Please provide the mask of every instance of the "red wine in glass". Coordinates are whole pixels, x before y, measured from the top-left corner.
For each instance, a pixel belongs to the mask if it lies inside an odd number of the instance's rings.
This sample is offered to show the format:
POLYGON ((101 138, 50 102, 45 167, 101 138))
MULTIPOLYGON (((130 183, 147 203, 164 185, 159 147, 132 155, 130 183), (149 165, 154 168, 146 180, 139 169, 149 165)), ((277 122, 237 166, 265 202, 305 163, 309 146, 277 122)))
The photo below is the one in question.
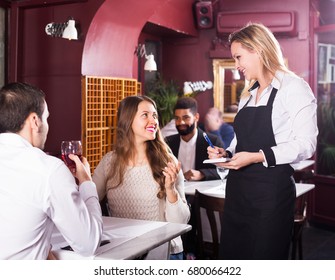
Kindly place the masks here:
MULTIPOLYGON (((71 169, 75 169, 76 167, 75 162, 69 158, 69 155, 63 154, 62 153, 62 158, 66 165, 71 169)), ((81 159, 81 156, 83 155, 79 154, 75 154, 81 159)))
POLYGON ((70 169, 75 171, 76 167, 75 162, 70 159, 69 156, 70 154, 74 154, 78 156, 80 159, 82 156, 82 148, 81 141, 77 140, 73 140, 69 141, 62 141, 61 146, 61 154, 62 158, 65 163, 70 169))

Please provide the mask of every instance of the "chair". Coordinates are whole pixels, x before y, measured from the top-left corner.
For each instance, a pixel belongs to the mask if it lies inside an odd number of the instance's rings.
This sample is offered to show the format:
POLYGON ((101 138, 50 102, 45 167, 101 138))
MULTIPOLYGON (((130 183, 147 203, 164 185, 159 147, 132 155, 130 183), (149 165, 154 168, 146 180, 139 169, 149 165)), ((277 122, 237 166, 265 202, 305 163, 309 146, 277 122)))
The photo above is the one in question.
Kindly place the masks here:
POLYGON ((101 212, 102 210, 102 216, 110 216, 107 197, 106 195, 100 202, 101 212))
MULTIPOLYGON (((296 198, 295 205, 294 223, 293 230, 291 245, 291 259, 296 259, 296 253, 298 249, 298 257, 301 261, 303 258, 303 254, 302 237, 303 229, 307 221, 306 213, 307 207, 307 198, 308 194, 306 193, 296 198)), ((311 182, 315 173, 311 170, 306 170, 308 171, 296 172, 294 177, 297 182, 306 183, 311 182)))
POLYGON ((304 194, 297 198, 296 197, 295 207, 294 224, 293 229, 292 240, 291 259, 296 259, 296 254, 298 248, 298 255, 300 260, 303 259, 303 255, 302 236, 303 229, 306 223, 306 216, 307 198, 307 194, 304 194))
POLYGON ((220 198, 211 196, 201 193, 196 189, 195 194, 194 203, 196 219, 197 239, 197 250, 198 248, 197 257, 200 259, 219 259, 219 242, 221 227, 221 220, 223 212, 224 206, 224 198, 220 198), (204 230, 205 218, 209 223, 212 240, 211 242, 206 239, 204 235, 204 230), (201 209, 205 210, 205 214, 201 209))

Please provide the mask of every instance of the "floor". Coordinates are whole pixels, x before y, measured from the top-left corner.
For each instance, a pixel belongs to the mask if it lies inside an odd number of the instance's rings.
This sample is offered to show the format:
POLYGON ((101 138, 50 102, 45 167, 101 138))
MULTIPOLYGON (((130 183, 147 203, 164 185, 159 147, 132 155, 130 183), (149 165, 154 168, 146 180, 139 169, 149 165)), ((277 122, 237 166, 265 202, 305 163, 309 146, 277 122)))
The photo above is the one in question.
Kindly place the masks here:
POLYGON ((306 260, 335 260, 335 231, 313 226, 307 224, 303 232, 303 258, 306 260))

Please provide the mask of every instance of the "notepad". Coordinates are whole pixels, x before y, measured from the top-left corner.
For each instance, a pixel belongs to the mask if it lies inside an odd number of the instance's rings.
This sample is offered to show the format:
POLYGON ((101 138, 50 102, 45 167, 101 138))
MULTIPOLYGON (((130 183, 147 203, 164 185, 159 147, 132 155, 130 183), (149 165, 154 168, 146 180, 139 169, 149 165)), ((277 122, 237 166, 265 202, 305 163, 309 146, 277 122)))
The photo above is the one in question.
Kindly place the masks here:
POLYGON ((230 158, 226 158, 220 157, 222 158, 211 159, 207 159, 202 162, 205 163, 212 164, 226 162, 231 160, 230 158))

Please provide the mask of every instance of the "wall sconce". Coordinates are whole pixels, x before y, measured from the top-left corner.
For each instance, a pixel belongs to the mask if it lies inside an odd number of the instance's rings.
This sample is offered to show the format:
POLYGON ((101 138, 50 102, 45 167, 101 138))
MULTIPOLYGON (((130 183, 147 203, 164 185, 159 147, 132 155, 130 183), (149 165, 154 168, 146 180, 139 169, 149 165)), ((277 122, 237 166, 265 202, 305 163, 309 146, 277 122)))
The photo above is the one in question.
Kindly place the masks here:
POLYGON ((240 80, 241 78, 241 77, 238 70, 237 69, 233 69, 231 70, 232 72, 234 81, 235 80, 240 80))
POLYGON ((145 47, 145 44, 141 45, 140 43, 136 48, 134 54, 135 54, 139 57, 141 57, 145 56, 146 60, 146 61, 144 65, 144 70, 149 71, 157 71, 157 65, 154 59, 154 55, 152 54, 147 55, 145 47))
POLYGON ((205 91, 213 88, 213 83, 210 81, 204 82, 206 81, 198 81, 196 82, 184 82, 184 86, 183 91, 185 95, 190 94, 197 91, 205 91))
POLYGON ((46 25, 45 30, 46 34, 51 36, 54 37, 60 37, 65 39, 74 40, 78 40, 78 32, 75 26, 75 20, 71 17, 67 22, 63 23, 55 23, 53 22, 46 25))

